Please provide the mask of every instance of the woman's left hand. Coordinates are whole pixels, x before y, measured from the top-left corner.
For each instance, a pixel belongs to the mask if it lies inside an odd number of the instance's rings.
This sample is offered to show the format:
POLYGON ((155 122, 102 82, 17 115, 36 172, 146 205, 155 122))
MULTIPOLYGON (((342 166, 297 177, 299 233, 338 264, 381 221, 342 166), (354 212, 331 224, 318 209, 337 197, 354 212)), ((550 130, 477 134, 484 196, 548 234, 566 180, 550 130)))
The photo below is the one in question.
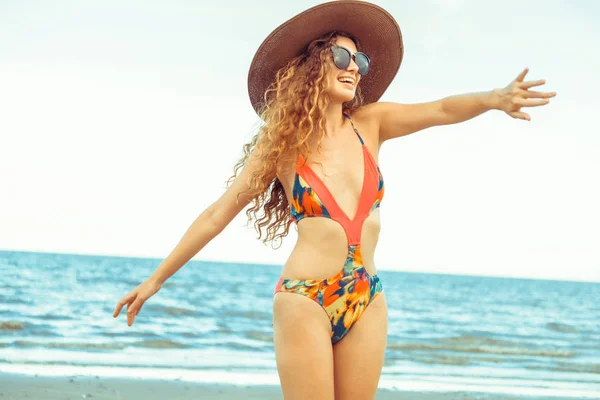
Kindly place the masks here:
POLYGON ((549 103, 549 98, 554 97, 557 92, 546 92, 528 91, 529 88, 542 85, 546 83, 544 79, 524 82, 524 78, 528 71, 526 67, 509 85, 502 89, 495 89, 498 96, 497 108, 507 113, 509 116, 530 121, 531 117, 527 113, 520 111, 521 107, 532 107, 545 105, 549 103))

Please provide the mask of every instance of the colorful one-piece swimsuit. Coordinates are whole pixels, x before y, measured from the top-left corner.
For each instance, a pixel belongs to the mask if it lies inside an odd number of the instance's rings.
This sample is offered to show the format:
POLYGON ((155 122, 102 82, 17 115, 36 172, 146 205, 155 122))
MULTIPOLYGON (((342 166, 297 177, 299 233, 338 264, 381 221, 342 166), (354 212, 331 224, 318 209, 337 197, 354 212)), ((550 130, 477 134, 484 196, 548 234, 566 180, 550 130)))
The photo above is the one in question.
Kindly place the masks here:
POLYGON ((383 178, 380 170, 349 115, 343 113, 349 120, 362 145, 364 164, 364 179, 358 207, 355 217, 351 220, 339 206, 323 182, 305 162, 301 154, 298 159, 293 192, 291 219, 298 223, 301 219, 309 217, 325 217, 336 221, 342 225, 348 240, 348 252, 346 261, 340 272, 330 278, 322 280, 292 279, 280 278, 276 285, 273 296, 280 291, 299 294, 309 297, 323 307, 331 322, 331 339, 334 344, 343 338, 360 317, 370 302, 384 291, 377 273, 371 276, 363 265, 360 240, 363 223, 373 210, 379 207, 384 194, 383 178))

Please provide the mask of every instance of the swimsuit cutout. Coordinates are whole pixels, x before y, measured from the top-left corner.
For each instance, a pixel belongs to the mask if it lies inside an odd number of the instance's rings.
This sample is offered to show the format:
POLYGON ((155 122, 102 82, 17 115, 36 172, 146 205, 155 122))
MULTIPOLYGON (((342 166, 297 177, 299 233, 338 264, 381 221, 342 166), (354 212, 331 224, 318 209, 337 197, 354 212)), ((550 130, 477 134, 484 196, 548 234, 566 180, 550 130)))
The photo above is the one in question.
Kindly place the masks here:
POLYGON ((356 213, 353 220, 341 209, 323 182, 304 161, 303 157, 299 155, 294 183, 291 219, 298 223, 301 219, 311 217, 325 217, 336 221, 342 225, 348 240, 348 252, 346 261, 340 272, 329 278, 321 280, 293 279, 280 278, 275 287, 273 295, 279 292, 296 293, 310 298, 323 307, 331 323, 331 331, 332 343, 336 343, 344 337, 360 317, 370 302, 384 291, 377 273, 371 276, 363 265, 360 240, 363 223, 373 210, 380 206, 384 193, 383 177, 380 170, 349 115, 343 114, 349 119, 363 149, 364 171, 363 184, 356 213))

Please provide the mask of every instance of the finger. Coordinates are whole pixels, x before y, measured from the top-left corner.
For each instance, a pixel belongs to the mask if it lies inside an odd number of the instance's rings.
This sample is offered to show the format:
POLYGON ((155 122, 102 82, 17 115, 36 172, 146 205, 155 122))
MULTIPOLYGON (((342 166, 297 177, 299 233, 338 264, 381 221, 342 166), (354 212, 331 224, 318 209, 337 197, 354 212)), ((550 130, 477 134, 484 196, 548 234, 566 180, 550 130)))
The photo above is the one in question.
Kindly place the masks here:
POLYGON ((133 322, 134 322, 135 316, 132 306, 129 306, 127 310, 127 322, 128 326, 132 326, 133 322))
POLYGON ((520 106, 535 107, 544 105, 548 104, 550 100, 548 99, 542 99, 538 100, 532 99, 527 99, 519 97, 516 97, 513 103, 520 106))
POLYGON ((113 318, 114 316, 116 318, 120 313, 123 306, 130 303, 133 299, 133 295, 132 294, 128 294, 119 301, 113 314, 113 318))
POLYGON ((550 98, 556 96, 556 92, 547 92, 527 91, 527 90, 522 92, 522 97, 527 98, 550 98))
POLYGON ((521 119, 529 121, 531 120, 530 116, 526 113, 522 112, 513 112, 509 113, 509 115, 516 119, 521 119))
POLYGON ((139 298, 131 304, 128 308, 127 313, 128 318, 128 322, 130 326, 132 325, 135 317, 139 312, 140 309, 143 304, 143 300, 139 298))
POLYGON ((523 89, 527 89, 534 86, 538 86, 542 85, 546 83, 545 79, 540 79, 542 80, 524 82, 519 85, 519 87, 523 89))
POLYGON ((516 81, 520 82, 524 82, 523 81, 525 77, 528 72, 528 68, 527 67, 517 76, 516 81))

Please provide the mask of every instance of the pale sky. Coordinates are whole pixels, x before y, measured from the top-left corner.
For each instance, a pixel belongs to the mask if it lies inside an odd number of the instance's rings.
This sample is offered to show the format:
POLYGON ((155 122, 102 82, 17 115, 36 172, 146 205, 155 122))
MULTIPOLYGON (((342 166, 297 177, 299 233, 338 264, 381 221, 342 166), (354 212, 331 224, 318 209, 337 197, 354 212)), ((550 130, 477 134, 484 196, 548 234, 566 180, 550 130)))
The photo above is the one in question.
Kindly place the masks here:
MULTIPOLYGON (((247 73, 255 51, 274 28, 318 1, 121 1, 0 1, 0 249, 152 257, 165 258, 194 219, 225 191, 225 182, 259 122, 247 95, 247 73)), ((428 129, 384 143, 379 158, 387 189, 381 208, 382 230, 375 258, 377 269, 441 273, 600 281, 600 131, 597 116, 600 111, 598 1, 450 1, 437 0, 404 1, 374 1, 398 19, 406 48, 400 71, 380 101, 413 103, 506 86, 526 67, 531 69, 525 80, 547 79, 539 89, 559 93, 547 107, 523 109, 533 117, 531 122, 511 118, 495 109, 464 123, 428 129)), ((242 213, 194 259, 283 265, 297 238, 295 226, 277 251, 262 244, 242 213)))

